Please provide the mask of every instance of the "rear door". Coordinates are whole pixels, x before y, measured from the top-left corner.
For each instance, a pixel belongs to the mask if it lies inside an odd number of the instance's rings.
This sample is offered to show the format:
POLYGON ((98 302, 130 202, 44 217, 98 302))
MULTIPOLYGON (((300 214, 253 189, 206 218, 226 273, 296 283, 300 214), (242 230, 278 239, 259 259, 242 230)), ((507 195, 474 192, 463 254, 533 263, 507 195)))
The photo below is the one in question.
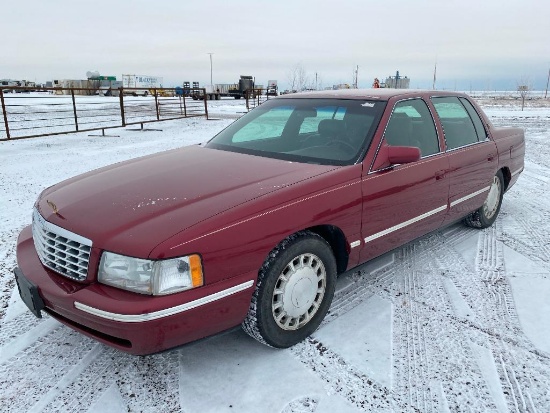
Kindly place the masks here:
POLYGON ((492 179, 497 169, 498 163, 497 151, 494 142, 490 140, 482 122, 474 107, 467 99, 462 97, 452 96, 448 97, 432 97, 431 100, 443 127, 447 154, 449 161, 449 201, 450 207, 444 223, 449 223, 457 220, 480 207, 486 199, 492 179))
POLYGON ((381 140, 375 160, 368 173, 364 174, 362 182, 363 205, 362 224, 362 236, 364 244, 361 254, 361 260, 365 261, 392 249, 439 227, 442 223, 447 210, 449 183, 447 175, 448 161, 443 149, 435 126, 433 117, 426 102, 420 98, 402 100, 396 103, 381 140), (415 146, 421 149, 421 159, 417 162, 389 166, 385 149, 391 146, 415 146))

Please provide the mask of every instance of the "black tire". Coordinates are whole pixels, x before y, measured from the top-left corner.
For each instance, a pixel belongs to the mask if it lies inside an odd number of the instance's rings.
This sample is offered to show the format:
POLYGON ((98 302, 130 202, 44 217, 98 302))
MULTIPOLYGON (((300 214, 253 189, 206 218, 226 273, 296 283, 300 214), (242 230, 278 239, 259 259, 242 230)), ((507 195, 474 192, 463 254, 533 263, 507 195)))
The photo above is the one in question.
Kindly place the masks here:
POLYGON ((481 229, 490 227, 495 222, 500 210, 505 189, 504 184, 504 180, 502 172, 499 170, 493 179, 487 198, 484 203, 480 208, 469 215, 464 219, 464 223, 468 226, 481 229))
POLYGON ((296 344, 310 335, 317 329, 327 313, 333 298, 336 284, 337 266, 331 247, 321 236, 308 231, 301 231, 287 238, 271 251, 259 272, 258 281, 250 305, 248 313, 242 324, 244 331, 259 342, 277 348, 286 348, 296 344))

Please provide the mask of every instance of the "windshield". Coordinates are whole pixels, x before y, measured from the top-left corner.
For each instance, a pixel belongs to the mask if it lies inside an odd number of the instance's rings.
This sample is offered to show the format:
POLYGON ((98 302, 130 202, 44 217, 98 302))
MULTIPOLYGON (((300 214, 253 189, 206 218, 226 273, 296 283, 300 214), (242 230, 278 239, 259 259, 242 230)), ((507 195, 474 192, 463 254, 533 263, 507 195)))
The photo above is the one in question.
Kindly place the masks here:
POLYGON ((238 120, 209 141, 206 147, 301 162, 342 165, 353 164, 362 158, 371 141, 386 103, 378 101, 332 99, 290 99, 278 98, 266 102, 238 120))

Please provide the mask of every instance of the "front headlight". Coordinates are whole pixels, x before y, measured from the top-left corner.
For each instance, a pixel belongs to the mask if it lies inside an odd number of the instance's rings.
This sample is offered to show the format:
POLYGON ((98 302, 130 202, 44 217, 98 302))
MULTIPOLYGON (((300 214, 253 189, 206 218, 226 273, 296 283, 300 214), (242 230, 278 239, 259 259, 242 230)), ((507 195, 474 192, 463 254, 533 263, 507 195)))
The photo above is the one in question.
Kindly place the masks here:
POLYGON ((202 286, 204 281, 200 256, 196 254, 178 258, 163 260, 148 260, 129 257, 105 251, 101 257, 98 275, 98 282, 119 288, 139 293, 153 295, 166 295, 202 286))

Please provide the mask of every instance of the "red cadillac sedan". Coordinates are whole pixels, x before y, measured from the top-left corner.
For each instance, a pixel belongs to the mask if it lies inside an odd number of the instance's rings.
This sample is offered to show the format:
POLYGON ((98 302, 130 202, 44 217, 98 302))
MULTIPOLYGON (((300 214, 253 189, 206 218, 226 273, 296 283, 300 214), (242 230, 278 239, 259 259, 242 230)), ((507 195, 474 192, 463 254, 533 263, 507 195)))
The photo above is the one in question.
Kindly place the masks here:
POLYGON ((17 248, 18 267, 14 271, 22 300, 38 318, 44 312, 72 328, 116 348, 134 354, 151 354, 241 325, 248 334, 266 345, 282 348, 292 346, 315 332, 329 309, 339 274, 431 231, 460 220, 476 228, 490 227, 499 213, 503 195, 517 180, 524 163, 524 132, 518 128, 495 128, 477 105, 467 95, 450 92, 374 89, 301 93, 272 98, 226 128, 206 144, 182 148, 127 161, 74 177, 44 190, 35 203, 32 224, 20 233, 17 248))

